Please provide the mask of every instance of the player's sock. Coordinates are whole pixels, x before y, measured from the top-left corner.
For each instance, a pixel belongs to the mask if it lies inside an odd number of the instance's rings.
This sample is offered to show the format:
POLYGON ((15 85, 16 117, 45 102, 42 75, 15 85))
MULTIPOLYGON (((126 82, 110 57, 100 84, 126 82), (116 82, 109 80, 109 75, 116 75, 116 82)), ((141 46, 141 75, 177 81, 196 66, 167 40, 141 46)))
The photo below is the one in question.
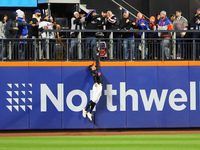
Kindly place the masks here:
POLYGON ((91 114, 93 110, 96 104, 97 103, 92 102, 90 112, 91 114))
POLYGON ((92 101, 90 101, 85 109, 87 111, 92 104, 92 101))

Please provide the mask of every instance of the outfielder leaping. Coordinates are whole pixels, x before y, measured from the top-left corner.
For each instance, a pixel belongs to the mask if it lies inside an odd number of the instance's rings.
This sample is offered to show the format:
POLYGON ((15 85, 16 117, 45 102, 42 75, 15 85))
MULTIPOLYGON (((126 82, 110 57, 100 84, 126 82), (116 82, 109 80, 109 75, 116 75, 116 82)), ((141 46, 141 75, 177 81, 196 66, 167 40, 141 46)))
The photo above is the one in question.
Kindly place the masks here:
POLYGON ((86 118, 86 114, 87 116, 91 122, 92 120, 92 112, 95 106, 98 102, 101 96, 102 92, 102 85, 103 87, 102 77, 101 73, 99 69, 99 64, 100 58, 99 53, 97 53, 96 62, 96 66, 92 65, 91 64, 88 68, 91 73, 92 76, 94 81, 93 90, 93 94, 92 98, 85 109, 84 108, 82 114, 84 118, 86 118), (90 107, 90 111, 88 113, 87 111, 90 107))

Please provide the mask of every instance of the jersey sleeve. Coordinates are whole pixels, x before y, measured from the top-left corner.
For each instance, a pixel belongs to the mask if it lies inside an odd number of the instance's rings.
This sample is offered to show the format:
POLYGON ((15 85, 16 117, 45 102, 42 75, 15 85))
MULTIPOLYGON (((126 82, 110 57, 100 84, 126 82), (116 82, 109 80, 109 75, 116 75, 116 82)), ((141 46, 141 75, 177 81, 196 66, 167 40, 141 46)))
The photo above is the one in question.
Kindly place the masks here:
POLYGON ((168 30, 173 30, 173 25, 171 24, 166 25, 168 26, 168 30))
POLYGON ((115 24, 117 19, 116 17, 112 18, 110 18, 112 17, 108 18, 108 22, 113 23, 111 24, 115 24))

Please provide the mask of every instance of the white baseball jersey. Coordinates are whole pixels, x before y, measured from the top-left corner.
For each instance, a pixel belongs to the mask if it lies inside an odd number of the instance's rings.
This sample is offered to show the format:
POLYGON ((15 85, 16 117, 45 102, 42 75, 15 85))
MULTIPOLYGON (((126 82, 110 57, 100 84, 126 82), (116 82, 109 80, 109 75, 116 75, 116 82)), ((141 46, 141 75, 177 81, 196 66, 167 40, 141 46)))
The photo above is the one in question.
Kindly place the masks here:
MULTIPOLYGON (((39 23, 39 28, 47 29, 48 30, 52 30, 53 28, 53 26, 51 22, 45 21, 43 21, 39 23)), ((49 32, 49 38, 51 39, 56 38, 54 36, 54 32, 49 32)), ((47 32, 42 32, 41 36, 43 37, 41 38, 47 38, 47 32)))

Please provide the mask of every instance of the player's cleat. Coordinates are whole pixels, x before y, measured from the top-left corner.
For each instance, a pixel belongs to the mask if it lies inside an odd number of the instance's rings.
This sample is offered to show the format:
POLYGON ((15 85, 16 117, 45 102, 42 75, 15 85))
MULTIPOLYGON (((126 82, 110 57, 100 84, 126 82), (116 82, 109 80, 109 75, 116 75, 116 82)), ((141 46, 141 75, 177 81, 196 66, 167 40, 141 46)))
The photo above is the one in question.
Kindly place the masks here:
POLYGON ((86 117, 87 111, 84 109, 83 108, 82 115, 85 119, 86 117))
POLYGON ((92 115, 89 111, 87 114, 88 119, 91 121, 92 121, 92 115))

